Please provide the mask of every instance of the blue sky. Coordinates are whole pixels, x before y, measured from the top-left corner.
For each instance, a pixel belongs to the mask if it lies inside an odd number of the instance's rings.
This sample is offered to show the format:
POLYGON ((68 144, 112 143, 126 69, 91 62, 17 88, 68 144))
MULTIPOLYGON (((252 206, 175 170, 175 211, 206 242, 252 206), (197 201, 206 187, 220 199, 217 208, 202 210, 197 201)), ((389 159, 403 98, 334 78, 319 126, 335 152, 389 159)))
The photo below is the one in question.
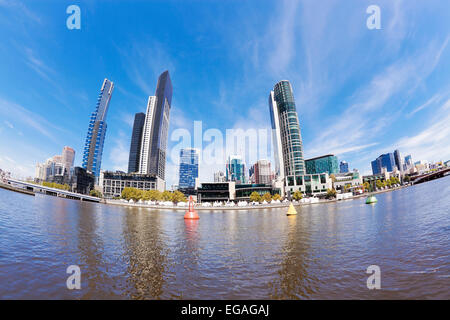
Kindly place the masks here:
MULTIPOLYGON (((287 79, 292 82, 302 131, 305 158, 332 153, 364 173, 370 173, 370 162, 380 154, 398 149, 405 155, 412 154, 414 160, 450 160, 450 13, 448 1, 383 1, 379 0, 329 1, 20 1, 0 0, 0 168, 12 170, 19 176, 34 176, 34 165, 61 151, 66 144, 76 150, 75 164, 80 165, 88 122, 104 77, 114 81, 115 87, 108 114, 108 127, 102 163, 102 169, 126 169, 134 112, 145 112, 148 95, 154 94, 158 75, 166 69, 170 71, 174 88, 171 115, 170 132, 178 128, 192 129, 194 120, 202 120, 204 129, 217 128, 224 132, 229 128, 269 128, 268 94, 278 80, 287 79), (71 3, 81 7, 81 30, 68 30, 66 9, 71 3), (381 9, 381 30, 368 30, 366 7, 376 3, 381 9)), ((168 187, 177 180, 176 164, 168 163, 168 187)), ((201 180, 212 179, 212 172, 222 165, 200 169, 201 180)))

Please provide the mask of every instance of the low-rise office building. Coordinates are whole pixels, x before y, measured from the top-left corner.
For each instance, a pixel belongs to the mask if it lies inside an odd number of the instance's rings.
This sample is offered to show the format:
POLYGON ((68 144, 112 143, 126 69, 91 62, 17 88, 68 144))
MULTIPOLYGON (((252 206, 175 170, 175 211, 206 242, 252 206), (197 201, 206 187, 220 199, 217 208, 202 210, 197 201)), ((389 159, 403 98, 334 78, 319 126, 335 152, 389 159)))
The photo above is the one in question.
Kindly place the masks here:
POLYGON ((250 200, 250 196, 253 192, 257 192, 260 196, 262 196, 266 193, 270 193, 272 196, 278 193, 281 197, 281 190, 279 189, 273 188, 272 185, 268 184, 239 184, 235 186, 236 196, 236 200, 241 201, 248 201, 250 200))
POLYGON ((339 166, 337 157, 331 154, 313 158, 305 160, 306 174, 318 174, 322 173, 335 174, 339 172, 339 166))
POLYGON ((395 171, 389 172, 385 170, 378 174, 368 175, 362 177, 363 183, 367 182, 372 185, 372 184, 376 183, 376 180, 385 181, 393 177, 394 177, 398 178, 401 182, 402 175, 400 171, 396 169, 393 170, 395 171))
POLYGON ((124 188, 130 187, 146 191, 149 190, 155 190, 164 191, 165 185, 165 181, 159 177, 154 174, 145 174, 133 173, 117 172, 103 171, 100 173, 99 184, 100 188, 103 194, 104 198, 109 198, 120 197, 124 188))
POLYGON ((326 193, 328 189, 332 189, 332 181, 328 173, 322 173, 318 174, 308 174, 301 176, 293 177, 295 176, 290 176, 286 177, 285 190, 286 193, 293 193, 296 191, 300 191, 304 194, 309 195, 317 195, 326 193))
POLYGON ((352 172, 335 174, 333 185, 334 189, 338 191, 342 191, 347 187, 355 187, 359 186, 363 183, 362 178, 358 171, 356 169, 352 172))
POLYGON ((201 185, 197 190, 197 196, 198 202, 213 202, 217 201, 222 202, 232 201, 235 200, 236 194, 235 188, 237 183, 233 181, 229 181, 227 182, 215 182, 201 183, 201 185))
POLYGON ((262 197, 265 193, 269 193, 272 195, 277 194, 281 194, 282 190, 273 187, 269 184, 238 184, 234 182, 227 182, 215 183, 208 182, 210 183, 201 183, 201 186, 197 190, 197 198, 199 202, 212 202, 219 201, 217 202, 240 201, 250 201, 250 195, 254 192, 258 192, 262 197))

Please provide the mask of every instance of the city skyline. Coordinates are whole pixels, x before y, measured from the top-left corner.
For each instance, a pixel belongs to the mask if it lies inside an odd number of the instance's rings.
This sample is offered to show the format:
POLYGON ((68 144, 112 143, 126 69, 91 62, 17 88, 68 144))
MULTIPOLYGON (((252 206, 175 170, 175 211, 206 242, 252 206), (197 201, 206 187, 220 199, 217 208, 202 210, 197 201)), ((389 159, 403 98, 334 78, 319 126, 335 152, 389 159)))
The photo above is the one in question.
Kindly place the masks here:
MULTIPOLYGON (((61 146, 70 145, 76 150, 75 165, 80 165, 87 123, 98 93, 99 81, 105 77, 115 82, 114 97, 111 102, 102 169, 127 171, 129 151, 134 114, 144 110, 148 96, 154 92, 157 76, 164 70, 169 69, 174 80, 175 91, 168 135, 179 127, 192 130, 193 120, 203 120, 205 128, 271 128, 267 108, 267 93, 279 79, 288 79, 293 85, 303 135, 305 158, 332 153, 345 160, 364 174, 371 173, 370 162, 381 154, 397 149, 413 158, 431 161, 448 160, 450 151, 445 143, 450 137, 449 122, 449 69, 448 28, 442 2, 437 2, 434 10, 443 12, 441 16, 432 16, 422 8, 423 4, 399 5, 381 1, 383 30, 367 30, 365 24, 367 3, 330 5, 290 2, 264 4, 247 18, 258 23, 256 27, 246 26, 242 15, 233 16, 235 4, 225 9, 207 31, 194 21, 208 17, 208 9, 198 4, 190 4, 193 17, 183 17, 170 3, 157 5, 159 16, 153 21, 144 20, 145 13, 154 10, 153 4, 140 4, 135 23, 129 26, 119 18, 116 27, 102 17, 92 25, 98 5, 81 1, 82 14, 93 19, 84 19, 80 31, 65 30, 65 5, 45 5, 23 4, 25 10, 9 2, 0 3, 1 24, 7 25, 17 18, 25 24, 20 29, 0 28, 4 46, 10 46, 13 50, 0 52, 0 58, 8 63, 3 64, 0 80, 0 167, 22 176, 33 175, 35 164, 60 151, 61 146), (233 33, 229 23, 230 19, 254 40, 243 47, 230 37, 233 33), (175 22, 166 32, 174 43, 167 43, 162 35, 147 32, 156 28, 164 19, 175 22), (267 35, 279 34, 282 49, 274 48, 271 41, 254 35, 259 28, 267 35), (112 28, 116 34, 114 42, 101 36, 112 28), (99 38, 96 49, 80 50, 99 38), (26 82, 30 93, 24 96, 20 88, 26 82), (332 13, 342 21, 337 26, 331 17, 332 13), (420 29, 421 21, 428 21, 426 31, 420 29), (307 16, 322 12, 315 21, 307 16), (66 43, 64 48, 56 47, 53 42, 66 43), (190 24, 191 30, 182 31, 184 24, 190 24), (284 21, 280 26, 274 26, 272 21, 284 21), (334 58, 332 63, 327 62, 331 54, 334 58), (407 19, 414 14, 415 20, 407 19)), ((178 180, 176 163, 167 163, 167 186, 178 180)), ((221 167, 201 168, 201 180, 211 181, 214 172, 221 167)), ((127 10, 122 3, 105 4, 105 17, 114 10, 127 10)))

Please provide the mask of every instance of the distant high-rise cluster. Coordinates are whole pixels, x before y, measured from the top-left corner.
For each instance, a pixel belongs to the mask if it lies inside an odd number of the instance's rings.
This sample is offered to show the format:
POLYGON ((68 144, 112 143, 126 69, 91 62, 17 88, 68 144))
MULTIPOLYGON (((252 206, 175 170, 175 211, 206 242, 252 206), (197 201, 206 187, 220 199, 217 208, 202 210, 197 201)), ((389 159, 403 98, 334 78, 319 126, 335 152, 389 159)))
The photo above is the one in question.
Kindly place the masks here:
POLYGON ((35 181, 39 182, 53 182, 61 184, 69 183, 70 179, 72 175, 73 166, 74 162, 75 152, 73 148, 66 146, 63 148, 62 155, 56 155, 51 158, 47 159, 46 163, 38 163, 36 166, 35 177, 35 181))
POLYGON ((233 155, 228 158, 226 165, 226 180, 229 181, 234 181, 238 183, 246 183, 245 166, 240 155, 233 155))
POLYGON ((98 177, 100 173, 103 149, 107 126, 106 119, 108 109, 114 87, 114 83, 106 79, 104 79, 94 112, 92 113, 89 124, 88 131, 83 152, 82 167, 91 173, 98 177))
POLYGON ((251 183, 260 184, 271 184, 273 179, 273 176, 270 163, 268 160, 262 159, 263 160, 258 160, 249 170, 249 178, 251 183))
POLYGON ((393 172, 395 169, 401 172, 408 170, 412 167, 412 160, 410 154, 403 159, 399 150, 396 150, 392 153, 388 153, 380 155, 379 157, 371 162, 372 172, 374 175, 383 173, 383 171, 388 172, 393 172))

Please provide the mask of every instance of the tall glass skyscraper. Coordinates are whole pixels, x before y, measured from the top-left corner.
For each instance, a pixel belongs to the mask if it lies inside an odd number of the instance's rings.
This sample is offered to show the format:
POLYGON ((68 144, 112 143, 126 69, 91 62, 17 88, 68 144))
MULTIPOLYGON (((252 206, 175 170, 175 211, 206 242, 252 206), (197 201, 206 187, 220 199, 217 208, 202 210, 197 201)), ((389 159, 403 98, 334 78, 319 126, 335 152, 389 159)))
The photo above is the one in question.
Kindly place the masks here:
POLYGON ((403 171, 404 167, 403 159, 399 150, 398 149, 394 151, 394 154, 395 164, 397 167, 399 171, 403 171))
POLYGON ((180 154, 179 177, 179 189, 193 189, 195 186, 195 179, 198 178, 198 174, 199 164, 198 165, 199 157, 199 153, 197 149, 189 148, 180 150, 180 154))
POLYGON ((305 175, 305 165, 303 157, 303 153, 301 133, 299 123, 293 92, 290 82, 286 80, 282 80, 274 86, 274 90, 270 93, 269 104, 272 124, 272 128, 275 132, 274 135, 275 139, 274 144, 276 167, 282 164, 284 168, 280 168, 280 176, 285 177, 288 184, 293 185, 295 180, 299 177, 305 175))
POLYGON ((136 113, 135 115, 132 134, 130 147, 129 158, 128 169, 128 173, 138 172, 139 170, 140 153, 141 147, 141 143, 144 126, 145 120, 145 114, 141 112, 142 113, 136 113))
POLYGON ((92 114, 90 120, 86 139, 83 154, 82 167, 93 174, 98 177, 100 173, 101 163, 104 141, 107 127, 106 118, 107 112, 114 87, 114 83, 106 79, 104 79, 97 102, 95 110, 92 114))
POLYGON ((154 174, 165 181, 165 172, 166 156, 170 114, 172 94, 173 90, 169 72, 165 70, 159 77, 155 96, 150 96, 148 101, 147 110, 142 139, 140 168, 138 172, 145 174, 154 174))

